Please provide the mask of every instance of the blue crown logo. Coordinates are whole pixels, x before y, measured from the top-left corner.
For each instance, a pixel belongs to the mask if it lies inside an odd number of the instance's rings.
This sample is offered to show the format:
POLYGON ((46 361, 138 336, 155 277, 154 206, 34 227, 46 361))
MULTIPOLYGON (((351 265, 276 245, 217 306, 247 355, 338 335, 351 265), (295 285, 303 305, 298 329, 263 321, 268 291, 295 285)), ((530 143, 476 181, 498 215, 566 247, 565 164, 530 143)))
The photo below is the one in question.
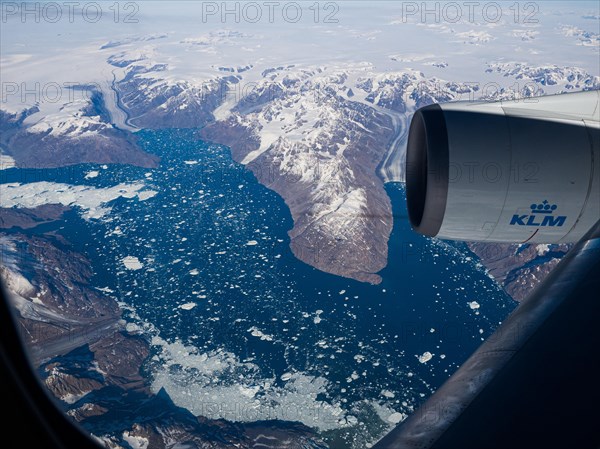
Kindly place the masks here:
POLYGON ((546 200, 539 204, 531 204, 530 209, 531 207, 531 213, 534 214, 551 214, 557 209, 557 205, 556 204, 552 204, 552 205, 546 200))

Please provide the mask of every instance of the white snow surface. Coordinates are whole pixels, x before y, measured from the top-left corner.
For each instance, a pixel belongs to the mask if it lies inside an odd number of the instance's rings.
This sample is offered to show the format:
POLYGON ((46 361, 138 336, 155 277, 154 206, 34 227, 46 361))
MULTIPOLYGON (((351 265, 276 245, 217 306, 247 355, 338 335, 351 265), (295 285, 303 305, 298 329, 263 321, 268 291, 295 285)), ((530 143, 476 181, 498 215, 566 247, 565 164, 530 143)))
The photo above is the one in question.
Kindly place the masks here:
POLYGON ((149 446, 149 441, 146 437, 138 436, 133 434, 128 431, 124 431, 122 436, 124 441, 130 445, 132 449, 147 449, 149 446))
POLYGON ((89 106, 90 102, 89 99, 79 98, 77 100, 63 104, 57 111, 54 111, 40 118, 39 114, 34 114, 23 123, 30 124, 27 131, 35 133, 47 133, 55 137, 64 136, 73 136, 77 137, 97 135, 98 130, 110 128, 110 124, 102 122, 99 116, 90 116, 85 114, 83 109, 89 106))
POLYGON ((13 168, 15 165, 15 161, 11 156, 4 154, 0 153, 0 170, 4 170, 6 169, 13 168))

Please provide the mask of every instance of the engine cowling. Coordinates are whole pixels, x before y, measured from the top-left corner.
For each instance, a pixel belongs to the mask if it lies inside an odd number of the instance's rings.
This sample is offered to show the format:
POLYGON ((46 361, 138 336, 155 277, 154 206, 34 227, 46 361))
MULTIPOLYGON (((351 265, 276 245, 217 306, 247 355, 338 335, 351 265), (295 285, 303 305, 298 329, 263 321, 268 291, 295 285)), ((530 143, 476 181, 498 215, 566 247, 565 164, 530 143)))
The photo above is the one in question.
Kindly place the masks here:
POLYGON ((578 241, 600 218, 600 90, 500 102, 458 102, 427 106, 416 111, 410 124, 406 163, 406 189, 409 218, 414 229, 424 235, 456 240, 502 242, 562 243, 578 241))

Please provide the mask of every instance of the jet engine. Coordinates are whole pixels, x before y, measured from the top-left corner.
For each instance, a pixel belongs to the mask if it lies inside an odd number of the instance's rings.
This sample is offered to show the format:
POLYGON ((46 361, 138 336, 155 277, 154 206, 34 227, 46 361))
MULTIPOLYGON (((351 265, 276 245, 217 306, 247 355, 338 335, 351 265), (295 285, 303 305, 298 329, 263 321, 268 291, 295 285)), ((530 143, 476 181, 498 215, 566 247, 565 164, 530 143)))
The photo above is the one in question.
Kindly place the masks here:
POLYGON ((413 229, 425 235, 448 239, 469 241, 553 243, 577 242, 600 218, 600 91, 583 92, 496 102, 458 102, 430 105, 417 110, 410 125, 406 161, 406 189, 408 213, 413 229))

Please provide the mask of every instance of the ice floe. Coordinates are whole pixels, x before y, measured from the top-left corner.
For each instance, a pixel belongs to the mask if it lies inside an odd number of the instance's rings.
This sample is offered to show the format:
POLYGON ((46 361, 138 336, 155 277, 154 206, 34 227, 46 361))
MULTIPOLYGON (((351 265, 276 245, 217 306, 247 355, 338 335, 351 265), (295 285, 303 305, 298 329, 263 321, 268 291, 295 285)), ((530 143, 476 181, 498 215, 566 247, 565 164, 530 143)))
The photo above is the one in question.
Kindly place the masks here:
POLYGON ((122 259, 122 262, 126 269, 131 270, 138 270, 144 267, 143 266, 143 265, 136 256, 127 256, 122 259))
POLYGON ((417 357, 420 363, 425 363, 431 360, 433 356, 431 352, 427 351, 422 354, 423 355, 417 356, 417 357))
POLYGON ((107 215, 112 209, 106 204, 118 198, 137 198, 142 201, 154 196, 156 192, 145 189, 144 183, 122 183, 112 187, 100 188, 82 185, 73 185, 43 181, 23 184, 19 183, 12 183, 2 184, 2 194, 0 198, 0 207, 7 208, 17 207, 22 208, 34 208, 46 204, 61 204, 65 206, 77 206, 83 211, 82 215, 84 219, 100 219, 107 215))

